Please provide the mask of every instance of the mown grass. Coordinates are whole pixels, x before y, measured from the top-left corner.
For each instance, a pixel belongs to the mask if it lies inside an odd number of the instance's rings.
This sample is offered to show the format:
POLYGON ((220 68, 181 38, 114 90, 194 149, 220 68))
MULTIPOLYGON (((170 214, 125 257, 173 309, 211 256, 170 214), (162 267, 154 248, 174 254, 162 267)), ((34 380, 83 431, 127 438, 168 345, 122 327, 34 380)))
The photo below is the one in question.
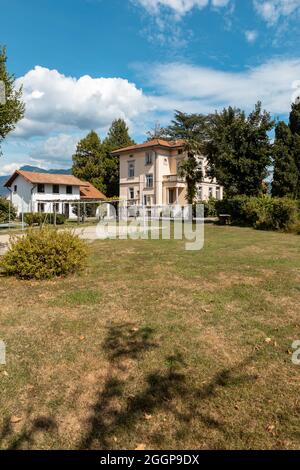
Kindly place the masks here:
POLYGON ((7 344, 7 366, 0 366, 0 448, 133 449, 177 449, 182 448, 225 449, 295 449, 300 447, 299 368, 291 362, 291 343, 300 337, 300 263, 299 236, 229 227, 207 226, 205 248, 198 252, 186 252, 182 241, 118 240, 93 242, 87 270, 81 275, 44 282, 24 282, 6 278, 0 278, 1 311, 0 316, 0 338, 7 344))

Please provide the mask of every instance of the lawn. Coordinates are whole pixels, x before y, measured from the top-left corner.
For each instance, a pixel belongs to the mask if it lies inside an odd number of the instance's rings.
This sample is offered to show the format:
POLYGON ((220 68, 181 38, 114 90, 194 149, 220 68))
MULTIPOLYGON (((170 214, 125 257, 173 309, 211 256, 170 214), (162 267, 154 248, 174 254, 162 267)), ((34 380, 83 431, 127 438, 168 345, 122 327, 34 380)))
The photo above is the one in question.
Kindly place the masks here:
POLYGON ((261 449, 300 449, 300 400, 299 395, 300 367, 292 364, 291 343, 300 337, 300 238, 294 235, 263 232, 242 228, 212 226, 206 226, 205 248, 198 252, 186 252, 182 241, 115 240, 97 241, 92 244, 87 269, 80 275, 48 282, 29 282, 0 278, 1 311, 0 316, 0 338, 7 344, 7 366, 0 366, 0 448, 13 449, 190 449, 261 449))

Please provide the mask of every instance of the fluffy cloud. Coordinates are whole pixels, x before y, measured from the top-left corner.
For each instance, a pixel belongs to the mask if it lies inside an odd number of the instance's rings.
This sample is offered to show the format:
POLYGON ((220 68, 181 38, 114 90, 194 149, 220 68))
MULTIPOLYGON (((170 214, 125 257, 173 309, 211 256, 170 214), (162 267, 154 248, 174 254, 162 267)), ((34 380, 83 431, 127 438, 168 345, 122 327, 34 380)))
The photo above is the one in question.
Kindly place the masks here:
POLYGON ((134 2, 139 4, 145 8, 149 13, 156 14, 159 12, 161 8, 167 8, 171 10, 180 17, 184 15, 196 7, 201 9, 209 5, 217 8, 226 6, 230 0, 168 0, 133 0, 134 2))
POLYGON ((226 72, 208 68, 176 63, 160 65, 153 69, 152 78, 152 85, 156 86, 163 98, 156 98, 157 106, 165 109, 169 107, 176 108, 186 111, 209 112, 224 106, 235 105, 247 110, 251 109, 257 100, 261 100, 265 108, 274 114, 283 114, 288 113, 292 98, 299 92, 300 88, 295 91, 295 81, 300 75, 300 59, 289 60, 274 60, 257 67, 241 72, 226 72))
POLYGON ((255 9, 269 25, 274 25, 278 21, 280 17, 288 17, 293 14, 300 14, 300 0, 253 0, 255 9))
POLYGON ((26 116, 18 125, 15 135, 23 137, 49 134, 49 132, 68 132, 72 129, 78 130, 85 130, 93 128, 100 128, 108 126, 114 118, 122 117, 129 123, 142 113, 149 109, 150 105, 143 93, 133 84, 122 78, 92 78, 87 75, 78 79, 66 76, 55 70, 50 70, 43 67, 38 66, 17 80, 17 86, 23 84, 23 95, 26 106, 26 116))
POLYGON ((59 134, 40 141, 32 143, 29 150, 30 161, 44 168, 49 168, 54 165, 58 165, 60 167, 70 167, 71 156, 74 154, 78 141, 84 136, 80 134, 73 135, 63 134, 59 134))
POLYGON ((20 163, 9 163, 11 164, 6 164, 2 166, 1 165, 0 172, 0 176, 4 176, 9 175, 13 173, 23 165, 20 163))

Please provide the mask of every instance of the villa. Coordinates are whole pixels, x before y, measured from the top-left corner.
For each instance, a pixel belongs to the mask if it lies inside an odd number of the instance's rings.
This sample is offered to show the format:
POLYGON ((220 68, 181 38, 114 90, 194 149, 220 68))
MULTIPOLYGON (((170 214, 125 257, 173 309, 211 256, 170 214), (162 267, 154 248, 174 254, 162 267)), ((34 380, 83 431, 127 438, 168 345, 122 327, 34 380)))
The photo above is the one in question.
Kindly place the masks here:
MULTIPOLYGON (((168 141, 160 139, 156 139, 144 143, 116 150, 111 154, 120 157, 120 199, 127 201, 128 205, 141 205, 145 206, 160 205, 186 205, 187 186, 184 178, 179 175, 179 170, 181 162, 186 158, 186 153, 184 149, 185 142, 182 140, 172 141, 168 141)), ((207 161, 205 157, 199 156, 202 162, 203 180, 197 187, 197 192, 198 200, 207 200, 211 197, 217 199, 223 199, 223 189, 218 183, 207 176, 207 161)))

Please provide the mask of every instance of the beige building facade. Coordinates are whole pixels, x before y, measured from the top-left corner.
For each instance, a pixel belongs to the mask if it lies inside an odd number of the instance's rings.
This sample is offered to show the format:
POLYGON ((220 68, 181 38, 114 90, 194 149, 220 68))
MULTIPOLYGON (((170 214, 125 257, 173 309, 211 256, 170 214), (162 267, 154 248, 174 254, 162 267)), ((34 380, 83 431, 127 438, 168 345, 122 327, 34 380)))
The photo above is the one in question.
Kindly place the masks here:
MULTIPOLYGON (((120 157, 120 199, 127 201, 128 205, 135 205, 150 206, 157 205, 161 206, 168 205, 179 205, 183 206, 187 204, 186 194, 187 195, 185 179, 180 176, 179 172, 180 164, 186 157, 184 150, 184 141, 168 141, 157 139, 145 143, 117 150, 112 154, 120 157)), ((198 186, 198 200, 207 200, 211 197, 218 199, 223 199, 223 188, 206 176, 207 163, 204 157, 198 157, 201 158, 204 177, 203 181, 198 186)))

